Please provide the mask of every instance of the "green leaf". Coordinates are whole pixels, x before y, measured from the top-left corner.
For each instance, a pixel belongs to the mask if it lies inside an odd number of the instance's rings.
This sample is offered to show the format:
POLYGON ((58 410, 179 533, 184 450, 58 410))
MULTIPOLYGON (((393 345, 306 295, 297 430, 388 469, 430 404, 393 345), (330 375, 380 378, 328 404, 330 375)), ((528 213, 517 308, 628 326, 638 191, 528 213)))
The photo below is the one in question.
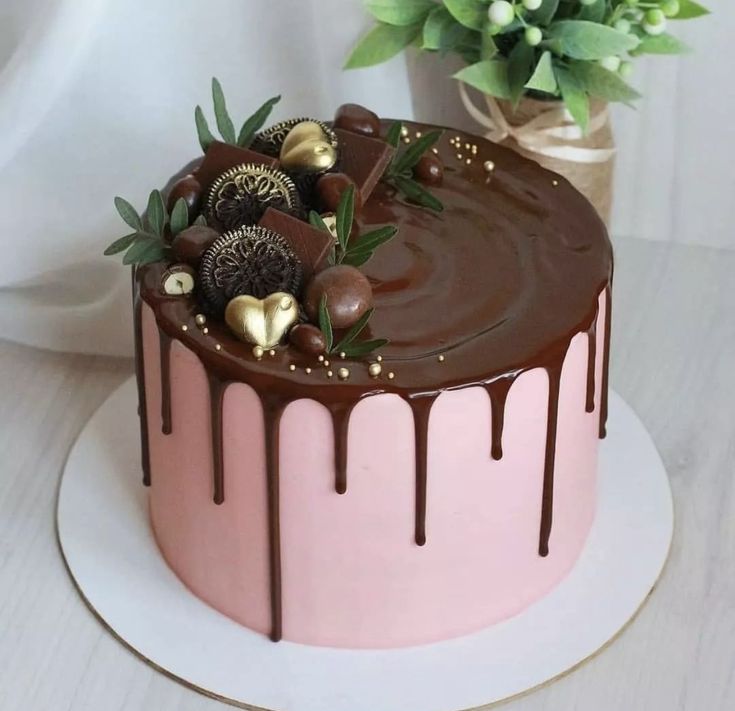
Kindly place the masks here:
POLYGON ((181 197, 177 199, 172 210, 170 220, 170 224, 172 236, 176 236, 183 230, 189 226, 188 207, 185 198, 181 197))
POLYGON ((426 16, 435 5, 434 0, 368 0, 366 4, 367 10, 379 21, 392 25, 403 26, 423 22, 426 16))
POLYGON ((441 6, 437 6, 431 11, 426 20, 423 27, 422 48, 426 50, 442 50, 445 46, 444 37, 449 29, 457 24, 447 9, 441 6))
POLYGON ((542 54, 534 71, 529 80, 525 84, 526 88, 555 95, 559 89, 554 75, 551 51, 546 51, 542 54))
POLYGON ((147 221, 154 233, 159 236, 163 236, 163 231, 167 218, 166 210, 160 190, 153 190, 150 194, 147 207, 146 216, 147 221))
POLYGON ((311 210, 308 215, 309 221, 311 225, 326 232, 331 234, 330 230, 324 221, 320 214, 313 210, 311 210))
POLYGON ((126 250, 134 241, 138 234, 136 231, 132 233, 124 236, 116 240, 105 249, 103 253, 106 256, 114 255, 126 250))
POLYGON ((327 352, 331 352, 333 343, 333 330, 327 306, 327 294, 323 294, 319 304, 318 313, 319 326, 325 338, 327 352))
POLYGON ((234 126, 227 109, 224 94, 220 83, 218 79, 214 77, 212 79, 212 94, 216 123, 221 136, 225 142, 232 145, 236 145, 236 139, 234 126))
POLYGON ((354 185, 349 185, 342 193, 336 212, 336 229, 338 242, 343 251, 347 249, 350 234, 354 218, 354 185))
POLYGON ((559 4, 559 0, 543 0, 543 3, 537 11, 530 12, 528 18, 531 24, 546 26, 552 21, 556 14, 559 4))
POLYGON ((453 75, 454 78, 464 82, 485 93, 497 98, 510 99, 510 90, 508 80, 507 62, 500 60, 484 60, 464 68, 453 75))
POLYGON ((204 214, 199 214, 193 223, 194 225, 203 226, 207 226, 207 222, 206 217, 204 214))
POLYGON ((216 140, 210 130, 206 119, 200 106, 196 106, 195 111, 195 121, 197 129, 198 137, 202 149, 205 154, 210 145, 216 140))
POLYGON ((508 58, 507 71, 510 96, 510 99, 514 108, 517 106, 524 93, 526 82, 530 79, 533 69, 534 53, 534 49, 524 41, 519 41, 513 48, 510 53, 508 58))
POLYGON ((677 15, 668 19, 682 20, 698 18, 699 17, 710 14, 710 10, 693 0, 679 0, 680 8, 677 15))
POLYGON ((589 121, 589 99, 584 89, 576 77, 569 71, 563 67, 557 66, 554 70, 564 104, 574 119, 586 134, 589 121))
POLYGON ((586 92, 591 96, 613 102, 630 102, 640 97, 640 94, 631 87, 616 73, 610 71, 595 63, 583 62, 576 62, 571 65, 570 70, 579 81, 586 92))
POLYGON ((606 0, 596 0, 591 5, 582 5, 576 19, 585 20, 597 23, 601 23, 605 17, 606 7, 606 0))
POLYGON ((391 173, 401 173, 414 167, 425 153, 428 150, 438 141, 443 131, 437 130, 426 133, 409 145, 407 149, 401 154, 397 155, 391 168, 391 173))
POLYGON ((599 59, 612 55, 619 55, 638 46, 638 39, 632 35, 623 33, 609 27, 592 22, 573 20, 565 20, 551 24, 547 31, 548 38, 558 41, 563 54, 574 59, 593 60, 599 59))
POLYGON ((667 33, 663 33, 660 35, 648 35, 642 38, 639 45, 634 50, 634 55, 645 54, 681 54, 690 51, 689 47, 679 39, 667 33))
POLYGON ((362 68, 379 64, 393 57, 410 44, 420 35, 422 25, 418 24, 403 26, 397 26, 379 23, 362 38, 355 47, 344 65, 345 69, 362 68))
POLYGON ((260 130, 267 120, 273 108, 280 100, 282 96, 278 95, 269 99, 260 107, 244 122, 237 139, 237 145, 247 148, 252 142, 256 133, 260 130))
POLYGON ((153 237, 146 237, 140 236, 127 251, 123 258, 123 265, 149 263, 163 258, 165 251, 162 241, 153 237))
POLYGON ((483 30, 481 34, 480 56, 480 60, 490 60, 498 54, 498 48, 492 36, 488 30, 483 30))
POLYGON ((372 340, 355 343, 349 345, 342 350, 347 357, 359 357, 367 354, 390 343, 387 339, 375 339, 372 340))
POLYGON ((355 246, 349 251, 354 252, 373 251, 383 244, 387 242, 397 234, 398 228, 393 225, 388 225, 371 231, 361 235, 355 246))
POLYGON ((401 135, 402 126, 402 122, 396 121, 389 128, 385 138, 386 142, 394 148, 398 148, 401 135))
POLYGON ((444 208, 442 203, 414 180, 400 176, 395 176, 394 180, 397 188, 410 200, 420 205, 428 208, 437 212, 441 212, 444 208))
POLYGON ((350 345, 366 326, 374 311, 372 307, 358 320, 334 347, 335 352, 342 352, 346 346, 350 345))
POLYGON ((488 10, 487 4, 477 0, 444 0, 444 4, 448 10, 457 21, 466 27, 475 30, 481 30, 486 23, 488 10))
POLYGON ((127 225, 137 231, 143 228, 141 219, 134 207, 129 202, 120 196, 114 198, 114 204, 120 216, 127 225))

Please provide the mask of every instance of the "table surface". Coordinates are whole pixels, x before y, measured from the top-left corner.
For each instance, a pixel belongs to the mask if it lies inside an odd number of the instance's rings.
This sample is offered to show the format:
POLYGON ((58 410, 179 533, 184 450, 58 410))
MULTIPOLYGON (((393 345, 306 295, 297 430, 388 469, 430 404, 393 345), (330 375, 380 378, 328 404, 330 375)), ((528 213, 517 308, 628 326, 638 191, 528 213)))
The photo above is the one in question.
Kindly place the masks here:
MULTIPOLYGON (((633 406, 649 430, 665 462, 675 497, 676 527, 671 555, 659 584, 633 624, 607 648, 571 674, 501 706, 510 711, 619 711, 623 709, 717 711, 735 708, 735 372, 735 313, 730 287, 735 271, 735 251, 622 239, 616 240, 617 251, 611 384, 633 406)), ((0 342, 0 373, 3 390, 0 411, 0 711, 149 711, 214 711, 228 707, 188 689, 151 668, 113 638, 90 613, 73 587, 62 561, 55 537, 54 511, 60 473, 70 447, 92 413, 133 370, 130 360, 52 353, 0 342)))

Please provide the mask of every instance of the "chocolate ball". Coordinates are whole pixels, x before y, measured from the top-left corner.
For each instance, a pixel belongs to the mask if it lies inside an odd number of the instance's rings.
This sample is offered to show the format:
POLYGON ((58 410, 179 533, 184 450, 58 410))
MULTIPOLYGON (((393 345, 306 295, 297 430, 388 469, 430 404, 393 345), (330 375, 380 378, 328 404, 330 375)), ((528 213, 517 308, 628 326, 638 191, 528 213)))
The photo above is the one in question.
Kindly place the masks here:
POLYGON ((440 159, 432 153, 425 153, 419 160, 413 170, 415 178, 420 181, 428 185, 436 186, 441 185, 443 178, 444 168, 440 159))
POLYGON ((378 137, 380 130, 380 122, 379 118, 375 113, 360 105, 351 103, 341 105, 337 110, 333 125, 337 128, 347 131, 372 137, 378 137))
POLYGON ((372 288, 367 278, 357 268, 347 265, 335 265, 317 273, 308 285, 305 291, 303 304, 309 319, 317 324, 319 307, 324 294, 327 299, 326 305, 333 328, 338 329, 348 328, 356 323, 362 315, 370 309, 373 303, 372 288))
POLYGON ((194 267, 198 267, 200 261, 204 253, 214 242, 219 237, 219 233, 215 230, 209 227, 200 225, 195 225, 182 230, 173 240, 172 246, 174 254, 177 260, 187 263, 194 267))
POLYGON ((173 209, 175 204, 179 198, 183 198, 187 204, 189 220, 192 221, 199 211, 202 194, 202 186, 194 175, 189 174, 177 181, 172 187, 167 198, 167 208, 170 213, 173 209))
POLYGON ((324 335, 320 329, 314 325, 305 323, 303 324, 298 324, 291 329, 289 333, 289 341, 296 349, 304 353, 312 355, 317 355, 323 353, 326 349, 326 340, 324 335))
POLYGON ((355 187, 355 209, 359 211, 362 207, 362 197, 353 179, 343 173, 327 173, 319 178, 316 185, 316 197, 323 210, 327 212, 335 212, 338 206, 343 192, 351 185, 355 187))

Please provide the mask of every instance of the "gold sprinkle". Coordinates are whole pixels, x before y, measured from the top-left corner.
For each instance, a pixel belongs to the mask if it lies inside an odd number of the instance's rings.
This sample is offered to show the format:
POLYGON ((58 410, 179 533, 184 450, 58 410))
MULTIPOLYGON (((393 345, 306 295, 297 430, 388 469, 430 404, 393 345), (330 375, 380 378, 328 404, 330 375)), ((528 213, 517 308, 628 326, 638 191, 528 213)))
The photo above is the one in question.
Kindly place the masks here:
POLYGON ((371 377, 376 378, 381 374, 382 370, 381 364, 376 362, 369 365, 368 372, 371 377))
POLYGON ((310 367, 305 367, 305 369, 304 369, 306 374, 311 374, 312 370, 310 367))
POLYGON ((376 358, 376 359, 378 362, 382 362, 383 361, 383 357, 381 355, 377 355, 376 358))
POLYGON ((455 138, 455 142, 459 144, 461 144, 461 138, 460 136, 456 136, 455 138))
POLYGON ((342 350, 339 354, 339 356, 341 359, 345 359, 346 357, 346 353, 343 351, 342 350))
POLYGON ((401 132, 400 132, 402 137, 408 137, 409 133, 409 129, 404 124, 401 128, 401 132))
POLYGON ((471 149, 471 144, 468 142, 464 143, 466 151, 471 149))
POLYGON ((443 354, 439 354, 437 359, 439 362, 443 362, 445 361, 445 357, 443 354))
POLYGON ((467 158, 465 162, 468 166, 469 165, 472 163, 472 159, 471 158, 467 158))
POLYGON ((388 379, 393 380, 395 377, 395 373, 391 371, 387 375, 388 379))
POLYGON ((181 326, 181 330, 185 332, 188 331, 188 326, 185 324, 181 326))
POLYGON ((330 378, 333 376, 333 371, 331 370, 327 370, 326 373, 327 377, 330 378))
POLYGON ((318 357, 318 360, 320 363, 324 362, 325 358, 324 355, 320 354, 318 357))
POLYGON ((210 332, 209 331, 208 327, 204 327, 202 330, 202 332, 205 336, 206 335, 210 332))
POLYGON ((259 345, 255 345, 252 350, 252 353, 255 358, 259 360, 263 357, 264 353, 264 349, 260 346, 259 345))
POLYGON ((217 351, 221 351, 222 346, 218 343, 216 344, 215 345, 215 350, 217 351))
POLYGON ((477 145, 472 145, 471 150, 471 151, 473 155, 477 155, 478 151, 478 149, 477 145))
POLYGON ((461 153, 457 153, 457 159, 461 161, 463 160, 463 155, 461 153))
POLYGON ((350 372, 348 368, 342 367, 338 369, 338 378, 341 380, 346 380, 350 377, 350 372))
POLYGON ((296 369, 296 365, 294 364, 290 364, 289 366, 289 370, 292 372, 294 372, 296 369))
POLYGON ((555 179, 551 181, 553 186, 557 186, 559 185, 559 181, 555 179))
POLYGON ((418 130, 415 133, 415 137, 418 139, 422 137, 422 132, 418 130))
POLYGON ((195 317, 195 322, 198 327, 203 327, 206 322, 206 316, 203 314, 197 314, 195 317))
POLYGON ((487 172, 491 172, 495 169, 495 165, 493 161, 489 160, 488 160, 484 162, 483 166, 485 171, 487 172))
POLYGON ((436 155, 438 155, 439 151, 437 147, 432 147, 432 152, 436 155))
POLYGON ((330 363, 329 360, 324 360, 323 363, 324 367, 329 367, 330 363))
POLYGON ((406 136, 402 139, 405 144, 409 144, 411 141, 410 137, 406 136))
POLYGON ((271 357, 275 356, 276 352, 275 349, 271 349, 269 350, 269 354, 271 357))

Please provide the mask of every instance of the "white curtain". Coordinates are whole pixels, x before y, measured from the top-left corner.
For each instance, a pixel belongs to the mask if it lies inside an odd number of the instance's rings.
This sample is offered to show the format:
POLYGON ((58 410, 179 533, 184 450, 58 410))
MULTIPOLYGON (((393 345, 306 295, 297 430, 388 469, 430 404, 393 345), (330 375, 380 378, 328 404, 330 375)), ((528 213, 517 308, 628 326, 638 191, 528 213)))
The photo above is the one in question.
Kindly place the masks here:
MULTIPOLYGON (((126 229, 113 210, 112 196, 120 194, 142 208, 151 188, 163 185, 168 177, 199 151, 192 111, 197 102, 211 115, 210 79, 214 74, 222 80, 233 117, 240 118, 275 92, 284 95, 274 118, 303 114, 327 117, 344 101, 357 101, 385 116, 411 117, 474 128, 457 103, 455 83, 443 77, 447 67, 429 57, 399 58, 374 69, 343 73, 340 68, 352 43, 369 22, 359 0, 4 0, 0 15, 0 194, 3 200, 0 271, 0 336, 53 349, 116 354, 130 353, 129 274, 115 259, 100 256, 104 247, 126 229)), ((734 128, 729 116, 735 109, 726 41, 735 27, 735 10, 728 0, 709 0, 716 17, 675 26, 699 52, 681 59, 662 58, 643 66, 637 82, 646 95, 637 111, 615 110, 619 154, 614 232, 649 238, 735 246, 732 228, 734 175, 732 168, 734 128)))

